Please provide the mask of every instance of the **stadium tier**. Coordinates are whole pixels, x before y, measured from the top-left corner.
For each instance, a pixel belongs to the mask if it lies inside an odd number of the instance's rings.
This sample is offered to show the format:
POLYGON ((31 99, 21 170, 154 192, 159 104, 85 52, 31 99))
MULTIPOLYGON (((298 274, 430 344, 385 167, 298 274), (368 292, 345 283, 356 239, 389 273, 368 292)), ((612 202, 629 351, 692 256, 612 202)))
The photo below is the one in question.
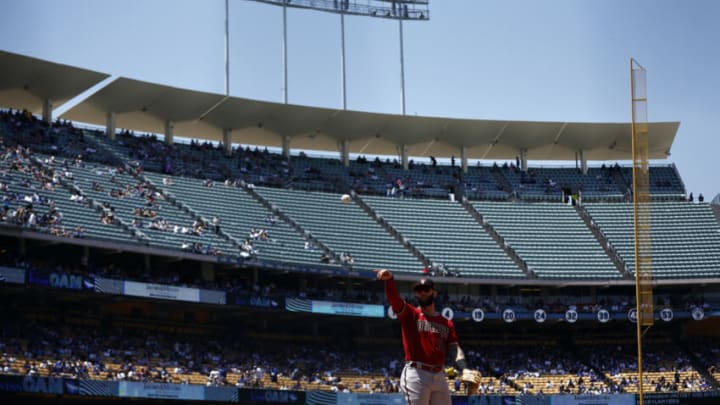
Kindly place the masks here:
POLYGON ((378 215, 391 224, 435 265, 445 265, 448 270, 457 271, 464 277, 503 278, 522 278, 526 276, 512 260, 461 205, 455 202, 424 199, 393 199, 382 197, 367 196, 362 199, 376 211, 378 215))
MULTIPOLYGON (((169 201, 153 187, 135 176, 118 171, 115 167, 91 164, 74 165, 69 170, 73 177, 65 180, 76 187, 85 197, 98 204, 124 224, 129 225, 140 238, 146 241, 150 246, 162 249, 181 250, 194 250, 216 255, 225 252, 234 252, 238 250, 232 243, 213 231, 206 220, 183 209, 169 201)), ((57 158, 55 166, 61 167, 66 163, 57 158)))
POLYGON ((59 179, 66 174, 61 168, 56 173, 43 168, 37 159, 26 156, 21 152, 8 151, 0 162, 2 169, 3 206, 2 220, 5 226, 15 226, 35 231, 42 231, 56 236, 77 238, 84 237, 102 240, 126 243, 138 243, 138 239, 133 236, 129 229, 118 222, 100 223, 101 209, 80 196, 79 192, 73 192, 69 185, 59 179))
MULTIPOLYGON (((708 277, 717 277, 720 266, 720 227, 709 205, 705 204, 693 204, 685 202, 653 202, 650 207, 651 217, 652 272, 654 277, 661 278, 708 277)), ((625 203, 614 204, 585 204, 584 208, 601 231, 623 259, 630 271, 634 272, 634 231, 632 219, 633 205, 625 203)))
MULTIPOLYGON (((245 241, 252 241, 253 255, 260 260, 293 264, 318 265, 321 254, 320 250, 309 245, 303 236, 252 197, 245 189, 222 183, 216 185, 193 178, 163 175, 147 172, 143 175, 156 187, 175 200, 212 222, 212 218, 221 219, 219 225, 222 232, 227 235, 240 246, 245 241), (265 229, 266 237, 260 238, 254 235, 265 229)), ((232 251, 238 251, 237 247, 232 251)))
MULTIPOLYGON (((659 167, 653 167, 651 171, 649 180, 651 197, 655 200, 684 200, 686 195, 684 185, 675 167, 673 166, 661 166, 659 167)), ((633 180, 632 168, 628 167, 622 167, 622 176, 629 188, 632 188, 633 180)))
MULTIPOLYGON (((462 277, 512 279, 535 278, 551 280, 619 280, 633 276, 632 206, 624 201, 630 187, 629 168, 616 165, 589 169, 585 176, 573 168, 531 168, 526 173, 513 165, 471 166, 466 174, 454 166, 414 164, 406 171, 395 161, 358 159, 345 166, 337 159, 294 156, 290 158, 258 148, 236 147, 229 156, 220 147, 200 142, 167 144, 150 136, 135 136, 125 131, 112 140, 99 131, 81 130, 67 122, 48 124, 25 112, 3 112, 0 118, 1 139, 6 148, 2 164, 5 168, 5 223, 56 235, 81 237, 173 251, 287 265, 345 267, 366 270, 385 266, 407 274, 418 274, 429 265, 443 265, 462 277), (32 201, 37 219, 59 214, 61 219, 28 226, 29 212, 17 217, 18 208, 32 201), (358 191, 358 202, 341 204, 339 192, 358 191), (563 203, 561 196, 580 194, 575 207, 563 203), (469 210, 462 206, 465 197, 472 201, 469 210), (368 201, 370 212, 364 212, 361 202, 368 201), (474 219, 473 207, 484 221, 474 219)), ((651 167, 653 199, 674 201, 653 203, 653 272, 657 278, 710 278, 720 276, 720 227, 708 205, 678 200, 685 194, 682 182, 674 166, 651 167)))
POLYGON ((401 272, 419 274, 424 264, 396 240, 392 236, 357 205, 343 203, 339 194, 278 189, 258 186, 255 190, 272 204, 295 220, 303 229, 319 239, 337 254, 349 254, 353 259, 352 268, 369 270, 390 267, 401 272))
POLYGON ((529 270, 540 278, 569 279, 619 279, 621 275, 593 235, 581 220, 573 206, 556 203, 475 202, 473 206, 504 240, 506 244, 513 248, 527 264, 529 270))

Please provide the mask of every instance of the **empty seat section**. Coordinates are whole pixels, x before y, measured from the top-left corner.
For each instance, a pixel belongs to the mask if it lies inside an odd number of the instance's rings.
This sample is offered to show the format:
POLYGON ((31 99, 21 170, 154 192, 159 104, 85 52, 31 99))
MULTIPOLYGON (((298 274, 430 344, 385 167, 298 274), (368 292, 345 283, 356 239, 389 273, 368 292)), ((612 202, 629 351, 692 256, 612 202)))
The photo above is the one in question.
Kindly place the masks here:
POLYGON ((540 278, 567 279, 619 279, 620 273, 572 206, 554 203, 477 202, 473 206, 527 264, 529 269, 540 278))
POLYGON ((436 265, 444 264, 451 270, 458 270, 462 276, 494 278, 524 278, 524 274, 518 267, 463 207, 458 203, 448 201, 407 199, 401 200, 384 197, 362 197, 382 218, 396 229, 436 265))
POLYGON ((260 187, 256 187, 257 192, 288 215, 302 227, 321 241, 337 254, 348 253, 354 258, 354 268, 369 270, 381 268, 389 268, 395 271, 420 274, 423 264, 357 205, 353 203, 343 204, 338 194, 298 191, 260 187))
MULTIPOLYGON (((650 207, 652 271, 654 277, 665 278, 716 277, 720 276, 720 228, 709 205, 705 204, 694 204, 682 201, 676 202, 653 202, 650 207)), ((586 204, 585 208, 596 224, 616 250, 631 272, 635 270, 633 204, 628 203, 608 204, 586 204)))

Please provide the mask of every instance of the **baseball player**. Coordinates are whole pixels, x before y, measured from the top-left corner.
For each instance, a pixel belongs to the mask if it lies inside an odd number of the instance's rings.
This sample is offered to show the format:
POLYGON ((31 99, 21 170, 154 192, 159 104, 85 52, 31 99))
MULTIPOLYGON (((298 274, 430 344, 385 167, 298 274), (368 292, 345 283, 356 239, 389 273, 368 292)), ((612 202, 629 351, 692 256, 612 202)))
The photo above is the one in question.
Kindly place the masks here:
POLYGON ((450 405, 451 399, 444 369, 445 359, 448 354, 454 360, 458 370, 466 370, 467 366, 464 354, 459 345, 454 324, 436 311, 434 302, 438 294, 431 279, 424 278, 414 285, 414 291, 420 305, 419 309, 409 305, 399 295, 392 273, 386 269, 376 270, 377 280, 384 280, 387 299, 401 323, 403 345, 405 354, 405 366, 401 374, 400 389, 404 393, 408 405, 450 405))

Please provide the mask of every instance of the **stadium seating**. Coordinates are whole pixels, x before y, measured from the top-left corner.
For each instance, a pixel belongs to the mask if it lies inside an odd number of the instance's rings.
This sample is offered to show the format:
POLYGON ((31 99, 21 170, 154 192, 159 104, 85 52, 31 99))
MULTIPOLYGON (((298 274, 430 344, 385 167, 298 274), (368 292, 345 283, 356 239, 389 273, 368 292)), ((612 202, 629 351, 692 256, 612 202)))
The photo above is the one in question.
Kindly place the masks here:
POLYGON ((451 270, 459 271, 462 276, 471 277, 500 278, 521 278, 525 276, 517 266, 475 220, 463 208, 461 204, 447 201, 420 199, 395 199, 384 197, 373 197, 367 196, 362 199, 373 207, 377 214, 386 220, 436 265, 444 264, 451 270))
MULTIPOLYGON (((652 264, 652 273, 655 278, 681 278, 718 277, 720 273, 720 228, 708 204, 694 204, 686 202, 655 202, 651 204, 652 264)), ((633 205, 627 203, 605 204, 585 204, 584 207, 592 219, 625 262, 629 270, 634 272, 634 242, 633 205)))
POLYGON ((272 204, 295 220, 305 231, 309 232, 336 253, 349 253, 354 259, 353 268, 369 270, 387 267, 397 271, 420 274, 423 264, 357 205, 353 203, 347 204, 341 202, 339 194, 317 193, 261 187, 256 187, 255 190, 272 204))
MULTIPOLYGON (((470 166, 467 173, 463 175, 464 191, 464 196, 472 200, 507 200, 510 195, 498 181, 496 176, 503 176, 498 170, 494 170, 490 167, 486 166, 470 166)), ((460 199, 460 195, 455 198, 460 199)))
POLYGON ((165 192, 205 218, 219 217, 221 229, 237 241, 241 242, 249 238, 250 229, 266 229, 270 239, 266 241, 256 241, 253 246, 257 253, 257 258, 264 261, 317 266, 322 252, 317 249, 306 249, 305 238, 280 219, 275 218, 271 212, 256 201, 243 189, 233 185, 227 186, 222 183, 209 187, 197 179, 175 176, 165 176, 155 173, 146 172, 145 177, 157 187, 165 192), (163 179, 169 179, 168 185, 163 183, 163 179))
POLYGON ((346 167, 337 159, 325 158, 310 158, 303 156, 298 157, 294 157, 289 160, 289 165, 291 176, 287 185, 288 188, 312 191, 321 191, 330 192, 334 191, 338 188, 337 184, 351 184, 351 178, 346 167))
MULTIPOLYGON (((649 181, 651 198, 654 200, 684 200, 686 193, 684 185, 674 165, 668 165, 666 166, 654 166, 650 167, 650 176, 649 181)), ((632 167, 620 167, 623 178, 630 189, 632 189, 633 179, 632 167)))
MULTIPOLYGON (((21 144, 46 153, 38 156, 40 161, 56 158, 76 173, 75 184, 93 201, 82 205, 70 200, 72 182, 51 192, 62 214, 65 229, 84 228, 84 237, 128 243, 141 243, 155 247, 176 250, 190 243, 200 242, 206 250, 234 257, 239 256, 238 245, 252 228, 262 227, 269 211, 242 190, 203 187, 200 180, 243 181, 247 184, 279 186, 294 189, 335 190, 352 188, 368 194, 386 194, 395 187, 394 198, 423 197, 427 200, 405 204, 421 213, 436 207, 426 197, 446 198, 451 190, 479 200, 474 206, 538 277, 569 280, 616 279, 622 276, 572 208, 557 203, 523 204, 487 201, 508 198, 511 192, 521 200, 559 201, 560 190, 577 188, 582 192, 587 212, 631 272, 633 267, 632 230, 627 203, 588 203, 588 201, 623 199, 631 177, 630 167, 590 168, 586 176, 571 168, 531 168, 527 175, 510 165, 470 167, 468 173, 462 176, 458 167, 415 164, 407 172, 396 162, 358 159, 345 166, 336 159, 295 156, 288 160, 278 154, 255 148, 237 148, 227 157, 221 147, 207 143, 167 144, 151 136, 135 136, 125 131, 112 140, 99 131, 76 129, 68 122, 49 125, 28 114, 3 112, 0 121, 3 143, 7 146, 21 144), (192 177, 175 177, 177 186, 162 188, 172 194, 173 201, 158 200, 155 204, 173 225, 189 226, 197 219, 221 218, 222 234, 207 233, 200 239, 145 228, 146 219, 140 228, 131 210, 143 205, 143 198, 119 199, 94 191, 93 182, 106 190, 114 186, 95 173, 114 171, 126 164, 143 172, 160 188, 162 175, 181 174, 192 177), (117 223, 110 225, 99 224, 102 203, 116 208, 117 223), (237 198, 246 215, 233 214, 234 205, 226 203, 227 198, 237 198)), ((281 191, 263 187, 258 190, 290 217, 336 253, 352 253, 357 268, 374 268, 381 259, 385 266, 413 273, 423 268, 419 260, 355 205, 338 205, 334 194, 305 195, 294 191, 281 191), (353 238, 361 229, 365 238, 353 238), (345 224, 346 219, 358 222, 345 224)), ((677 201, 654 205, 653 266, 656 277, 717 277, 720 262, 718 225, 707 205, 694 205, 677 201)), ((368 199, 377 204, 386 204, 387 219, 432 261, 443 263, 476 277, 521 277, 500 250, 472 222, 450 226, 447 237, 474 235, 475 240, 435 243, 436 238, 393 208, 397 202, 368 199), (452 253, 465 242, 477 249, 482 262, 452 253)), ((283 222, 273 229, 273 243, 261 244, 258 259, 288 263, 317 264, 319 254, 305 248, 304 236, 283 222)), ((652 166, 651 171, 651 190, 655 199, 677 199, 684 194, 684 187, 674 166, 652 166)), ((134 187, 140 180, 119 172, 115 177, 134 187)), ((11 189, 30 193, 32 187, 21 189, 27 180, 11 183, 11 189)), ((437 201, 442 209, 453 205, 437 201)), ((437 216, 424 215, 430 222, 437 216)))
POLYGON ((52 208, 56 209, 59 215, 56 223, 44 227, 28 228, 32 230, 50 233, 59 236, 91 238, 101 240, 128 243, 137 243, 137 241, 127 229, 121 226, 112 224, 106 225, 99 222, 100 214, 97 209, 90 205, 88 201, 73 201, 71 192, 60 184, 55 184, 50 188, 42 186, 52 181, 50 173, 41 175, 41 170, 27 160, 22 165, 11 159, 0 159, 0 166, 5 173, 1 181, 7 185, 7 189, 3 194, 5 206, 11 211, 31 204, 33 209, 36 213, 38 219, 44 215, 50 215, 52 208), (32 202, 35 195, 45 202, 32 202), (40 177, 45 176, 45 180, 39 180, 36 175, 40 177))
POLYGON ((105 149, 99 148, 96 142, 92 139, 84 136, 86 131, 73 127, 72 123, 58 121, 51 124, 46 123, 31 114, 18 112, 12 113, 0 111, 0 134, 3 146, 11 146, 20 145, 30 148, 34 152, 74 159, 79 157, 83 159, 106 164, 121 162, 105 149))
MULTIPOLYGON (((174 205, 157 194, 140 179, 111 167, 92 164, 84 164, 72 168, 73 177, 72 182, 89 198, 114 210, 114 215, 125 224, 136 224, 132 227, 139 233, 145 236, 151 247, 174 250, 191 250, 187 246, 197 243, 201 245, 201 250, 207 254, 221 254, 225 252, 235 255, 237 248, 230 242, 215 233, 206 224, 200 233, 190 232, 193 228, 193 224, 198 218, 174 205), (149 227, 150 221, 165 220, 170 225, 168 230, 160 230, 149 227), (138 213, 147 209, 149 216, 138 213), (114 190, 120 194, 116 196, 111 195, 114 190)), ((63 165, 62 161, 58 160, 57 165, 63 165)))
POLYGON ((540 278, 565 279, 618 279, 621 275, 572 206, 562 204, 544 203, 477 202, 472 205, 527 264, 529 269, 540 278))

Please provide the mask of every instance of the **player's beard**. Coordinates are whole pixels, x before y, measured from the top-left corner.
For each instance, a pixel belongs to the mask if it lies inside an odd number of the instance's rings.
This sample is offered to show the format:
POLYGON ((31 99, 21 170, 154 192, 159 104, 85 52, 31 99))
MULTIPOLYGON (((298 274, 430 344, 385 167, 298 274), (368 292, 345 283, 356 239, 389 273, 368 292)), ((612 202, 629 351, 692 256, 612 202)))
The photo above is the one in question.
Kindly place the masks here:
POLYGON ((432 305, 434 302, 435 298, 433 294, 430 294, 423 298, 418 297, 418 301, 421 307, 426 307, 432 305))

